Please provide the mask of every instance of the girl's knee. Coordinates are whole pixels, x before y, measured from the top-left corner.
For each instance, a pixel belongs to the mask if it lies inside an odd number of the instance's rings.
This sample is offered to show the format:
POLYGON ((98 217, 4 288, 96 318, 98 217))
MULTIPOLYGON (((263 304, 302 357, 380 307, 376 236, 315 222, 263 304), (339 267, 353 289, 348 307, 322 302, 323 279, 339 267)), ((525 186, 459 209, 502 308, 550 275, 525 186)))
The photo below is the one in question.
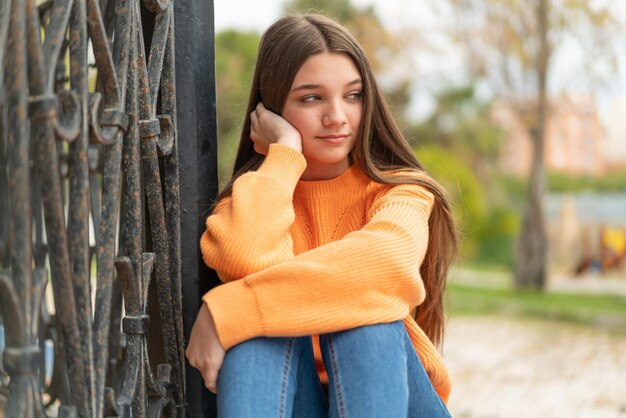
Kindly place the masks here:
POLYGON ((320 336, 320 345, 326 366, 332 369, 332 363, 337 367, 339 363, 346 363, 360 367, 372 368, 374 363, 396 363, 399 368, 406 368, 407 348, 406 341, 408 337, 402 321, 379 324, 365 326, 320 336))
POLYGON ((263 363, 282 362, 285 357, 289 357, 292 353, 297 338, 276 338, 260 337, 245 341, 233 347, 226 352, 225 363, 230 362, 243 362, 244 365, 252 363, 262 362, 263 363))
MULTIPOLYGON (((300 366, 303 361, 303 351, 310 343, 310 338, 257 338, 246 341, 232 348, 226 353, 226 357, 218 378, 218 408, 224 416, 233 417, 250 417, 255 416, 264 417, 289 416, 286 412, 292 410, 297 387, 299 383, 297 379, 300 366)), ((314 362, 311 357, 311 369, 315 370, 314 362)))
POLYGON ((408 396, 407 358, 404 327, 401 321, 366 326, 321 336, 320 341, 325 365, 329 378, 329 387, 330 409, 337 412, 337 416, 350 416, 367 417, 386 411, 392 416, 407 416, 408 396))
POLYGON ((285 369, 292 373, 292 369, 294 365, 298 364, 301 358, 310 348, 310 338, 298 337, 281 338, 269 337, 260 337, 245 341, 233 347, 227 351, 222 369, 233 369, 242 372, 246 372, 263 373, 262 370, 281 370, 285 369))

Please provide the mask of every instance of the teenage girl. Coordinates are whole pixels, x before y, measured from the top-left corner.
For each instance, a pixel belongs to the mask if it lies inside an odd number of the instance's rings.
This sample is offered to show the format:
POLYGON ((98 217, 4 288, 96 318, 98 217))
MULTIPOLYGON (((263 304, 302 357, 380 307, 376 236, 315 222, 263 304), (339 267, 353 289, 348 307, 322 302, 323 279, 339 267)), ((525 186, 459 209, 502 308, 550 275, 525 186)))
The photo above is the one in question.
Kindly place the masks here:
POLYGON ((423 169, 393 119, 362 48, 349 32, 336 22, 320 15, 290 15, 275 22, 262 37, 233 176, 219 197, 200 243, 205 262, 217 272, 224 283, 205 294, 186 351, 190 364, 199 369, 208 389, 217 394, 218 416, 238 418, 251 417, 445 417, 451 381, 437 348, 443 339, 443 297, 447 269, 456 252, 456 234, 451 212, 443 190, 423 169))

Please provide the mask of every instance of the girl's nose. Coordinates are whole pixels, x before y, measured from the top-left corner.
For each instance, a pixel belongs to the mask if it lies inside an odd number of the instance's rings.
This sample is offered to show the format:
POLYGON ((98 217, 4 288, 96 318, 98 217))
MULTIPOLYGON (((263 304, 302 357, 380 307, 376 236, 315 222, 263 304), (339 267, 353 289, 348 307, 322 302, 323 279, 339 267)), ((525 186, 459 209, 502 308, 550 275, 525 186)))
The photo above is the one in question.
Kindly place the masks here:
POLYGON ((346 114, 344 110, 340 104, 334 103, 329 106, 322 119, 322 123, 326 126, 339 126, 347 123, 347 119, 346 114))

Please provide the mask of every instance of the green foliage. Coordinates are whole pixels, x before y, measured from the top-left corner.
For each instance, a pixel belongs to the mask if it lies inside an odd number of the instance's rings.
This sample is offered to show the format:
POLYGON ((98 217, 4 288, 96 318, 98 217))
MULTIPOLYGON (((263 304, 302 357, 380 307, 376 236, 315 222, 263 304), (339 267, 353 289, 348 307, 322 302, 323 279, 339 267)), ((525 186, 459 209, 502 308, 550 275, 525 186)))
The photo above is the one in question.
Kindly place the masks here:
POLYGON ((246 108, 250 86, 256 60, 256 54, 260 38, 259 34, 241 32, 233 30, 227 30, 217 34, 215 38, 216 58, 218 143, 218 159, 220 183, 223 184, 229 177, 238 145, 241 126, 246 108))
POLYGON ((527 197, 528 188, 527 182, 523 179, 510 175, 499 174, 496 180, 498 184, 495 188, 507 191, 506 192, 506 201, 504 203, 518 209, 521 209, 527 197))
POLYGON ((448 286, 447 300, 448 314, 453 315, 503 315, 522 316, 572 322, 604 327, 623 331, 626 327, 626 298, 618 295, 596 295, 569 293, 543 293, 528 291, 516 291, 509 289, 477 287, 451 282, 448 286))
POLYGON ((526 196, 526 184, 519 179, 496 172, 491 180, 487 193, 488 197, 488 212, 485 223, 481 225, 477 238, 477 251, 469 261, 473 266, 490 269, 500 267, 510 270, 514 267, 514 250, 516 239, 519 233, 521 221, 520 217, 526 196))
POLYGON ((249 88, 254 68, 259 40, 259 35, 255 33, 245 33, 232 30, 227 30, 216 35, 215 42, 216 54, 217 94, 219 99, 218 104, 218 127, 222 133, 238 127, 242 118, 249 92, 249 88))
POLYGON ((484 190, 479 181, 467 164, 442 147, 431 145, 416 148, 416 155, 428 173, 446 189, 448 193, 453 206, 453 211, 462 235, 461 248, 462 256, 471 256, 475 251, 475 241, 479 234, 479 227, 485 222, 486 210, 484 190))
POLYGON ((518 213, 508 207, 502 206, 491 208, 486 220, 481 226, 478 232, 477 243, 477 250, 472 259, 473 265, 482 267, 503 266, 513 269, 514 263, 513 256, 514 252, 515 238, 519 230, 520 220, 518 213))
POLYGON ((547 188, 550 192, 561 193, 572 193, 584 191, 605 192, 626 192, 626 170, 601 177, 581 176, 575 176, 567 174, 555 172, 548 173, 547 182, 547 188))

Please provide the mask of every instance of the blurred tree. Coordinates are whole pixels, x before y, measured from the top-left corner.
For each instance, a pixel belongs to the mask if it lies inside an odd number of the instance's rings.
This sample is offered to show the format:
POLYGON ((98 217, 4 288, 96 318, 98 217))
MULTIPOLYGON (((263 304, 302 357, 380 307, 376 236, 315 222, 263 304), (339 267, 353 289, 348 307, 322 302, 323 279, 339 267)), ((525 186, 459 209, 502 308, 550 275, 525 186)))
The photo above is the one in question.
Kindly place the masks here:
POLYGON ((566 54, 557 54, 562 46, 576 41, 583 51, 590 52, 593 59, 586 60, 585 72, 573 75, 589 81, 601 74, 599 62, 606 64, 607 60, 600 59, 613 56, 603 52, 610 51, 608 47, 611 35, 618 26, 610 11, 610 2, 591 2, 584 0, 447 0, 460 15, 453 32, 465 44, 469 64, 474 75, 487 81, 496 96, 513 111, 527 129, 532 142, 532 164, 529 182, 527 207, 524 214, 517 247, 515 281, 518 288, 543 289, 545 285, 547 244, 543 215, 542 200, 545 188, 544 141, 548 108, 547 92, 554 90, 555 86, 548 84, 561 82, 553 75, 555 60, 568 58, 566 54))
POLYGON ((456 156, 464 159, 483 184, 488 187, 493 178, 501 148, 503 136, 502 130, 491 118, 491 102, 480 101, 476 96, 474 86, 461 86, 446 89, 442 91, 435 97, 437 105, 429 117, 422 122, 408 129, 410 140, 419 144, 430 143, 443 147, 452 152, 456 156))

